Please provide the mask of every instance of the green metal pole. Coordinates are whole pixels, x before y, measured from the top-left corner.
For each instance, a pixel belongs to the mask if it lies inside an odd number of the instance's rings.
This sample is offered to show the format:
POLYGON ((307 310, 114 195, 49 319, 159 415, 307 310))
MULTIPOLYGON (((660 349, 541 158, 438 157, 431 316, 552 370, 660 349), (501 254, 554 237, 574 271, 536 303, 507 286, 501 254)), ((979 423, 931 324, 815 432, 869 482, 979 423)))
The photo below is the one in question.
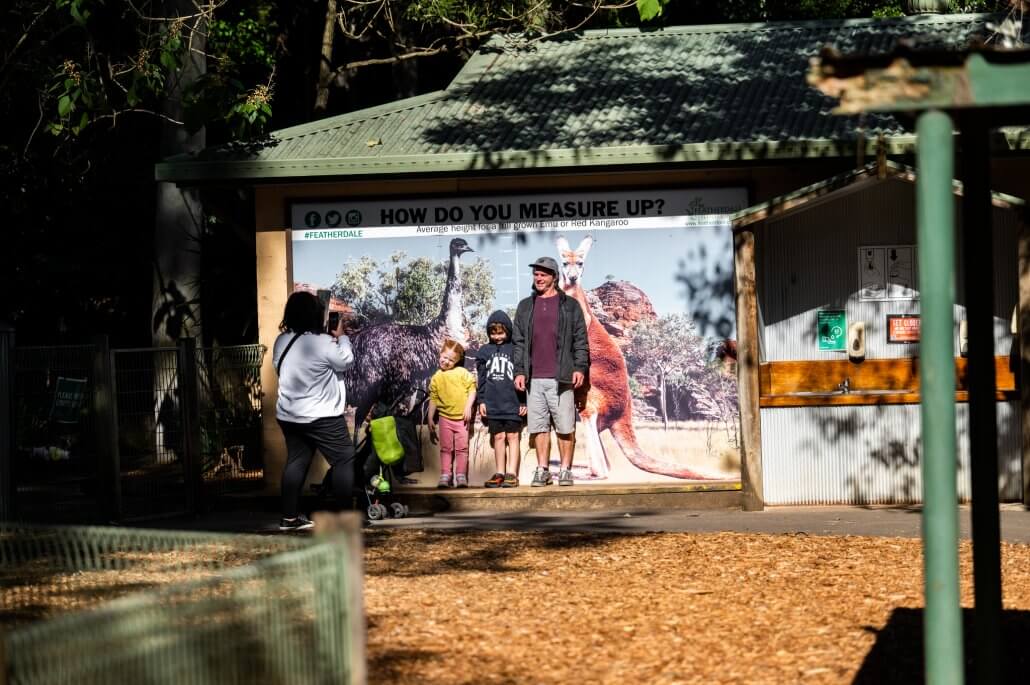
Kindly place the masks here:
POLYGON ((954 200, 952 190, 954 156, 951 119, 941 111, 930 111, 920 114, 917 125, 917 188, 918 260, 921 306, 921 402, 923 457, 923 533, 925 589, 924 640, 926 685, 959 685, 964 682, 961 615, 958 575, 958 522, 956 474, 954 325, 953 321, 955 245, 954 200))

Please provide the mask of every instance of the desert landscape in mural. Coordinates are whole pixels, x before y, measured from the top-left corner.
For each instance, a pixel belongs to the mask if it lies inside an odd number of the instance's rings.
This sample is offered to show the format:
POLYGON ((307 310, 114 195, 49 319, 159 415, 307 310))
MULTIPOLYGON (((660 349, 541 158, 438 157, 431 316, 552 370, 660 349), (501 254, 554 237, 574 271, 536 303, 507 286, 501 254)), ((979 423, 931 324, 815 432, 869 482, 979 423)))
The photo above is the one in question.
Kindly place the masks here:
MULTIPOLYGON (((732 312, 717 295, 731 285, 696 282, 728 278, 729 271, 706 263, 691 266, 689 247, 665 276, 671 287, 679 284, 688 295, 675 297, 661 290, 655 264, 622 259, 629 245, 635 250, 666 237, 667 231, 634 230, 631 235, 615 232, 538 232, 522 238, 492 235, 304 243, 295 243, 295 289, 330 290, 332 308, 345 312, 357 362, 347 375, 348 401, 362 417, 377 399, 393 402, 425 387, 436 367, 439 345, 448 337, 466 345, 466 367, 474 369, 476 349, 485 341, 484 323, 490 311, 501 308, 512 314, 519 299, 530 294, 527 263, 541 254, 555 257, 561 266, 560 287, 580 304, 587 322, 591 354, 590 387, 581 400, 574 473, 578 481, 604 483, 665 482, 739 478, 738 423, 732 312), (692 286, 706 308, 687 309, 692 286), (330 268, 319 273, 312 262, 330 261, 330 268)), ((470 477, 473 483, 486 479, 494 470, 486 427, 476 423, 470 443, 470 477)), ((439 454, 425 435, 422 443, 426 472, 418 477, 427 483, 435 482, 439 454)), ((710 249, 730 239, 709 231, 707 261, 720 259, 719 250, 710 249)), ((523 480, 528 478, 536 459, 523 435, 523 480)), ((410 407, 418 419, 424 419, 425 405, 410 407)))

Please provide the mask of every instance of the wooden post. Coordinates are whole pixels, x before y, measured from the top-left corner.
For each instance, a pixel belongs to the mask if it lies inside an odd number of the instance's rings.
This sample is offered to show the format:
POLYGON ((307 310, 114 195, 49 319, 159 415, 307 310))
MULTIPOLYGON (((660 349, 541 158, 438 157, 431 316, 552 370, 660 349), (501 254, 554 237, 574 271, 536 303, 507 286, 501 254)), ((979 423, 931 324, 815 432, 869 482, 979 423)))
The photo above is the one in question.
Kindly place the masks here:
POLYGON ((965 299, 968 328, 968 358, 967 371, 971 492, 971 515, 975 612, 973 629, 976 682, 984 685, 1001 682, 1001 583, 999 483, 996 405, 996 382, 993 315, 994 307, 993 279, 979 276, 982 265, 991 263, 993 252, 992 215, 988 126, 984 117, 974 111, 959 119, 962 142, 961 169, 963 186, 961 242, 964 253, 965 299))
POLYGON ((1018 242, 1018 314, 1017 319, 1018 335, 1013 344, 1018 346, 1017 365, 1013 370, 1020 393, 1020 413, 1022 465, 1022 501, 1025 508, 1030 508, 1030 227, 1025 219, 1020 227, 1018 242))
POLYGON ((345 549, 340 561, 344 564, 339 570, 340 576, 346 580, 344 601, 347 613, 346 641, 347 657, 347 677, 343 682, 349 685, 367 685, 366 642, 367 627, 363 600, 364 554, 362 517, 356 512, 336 512, 318 511, 313 514, 316 535, 331 543, 342 544, 345 549))
POLYGON ((14 411, 14 365, 13 361, 15 342, 15 329, 4 321, 0 326, 0 521, 13 518, 15 487, 13 481, 12 461, 14 457, 16 445, 14 411))
POLYGON ((741 474, 743 490, 743 510, 748 511, 760 511, 764 509, 764 503, 759 395, 759 368, 760 362, 755 260, 755 237, 753 231, 745 230, 734 234, 734 251, 737 333, 737 356, 738 395, 741 436, 740 444, 741 458, 741 474))

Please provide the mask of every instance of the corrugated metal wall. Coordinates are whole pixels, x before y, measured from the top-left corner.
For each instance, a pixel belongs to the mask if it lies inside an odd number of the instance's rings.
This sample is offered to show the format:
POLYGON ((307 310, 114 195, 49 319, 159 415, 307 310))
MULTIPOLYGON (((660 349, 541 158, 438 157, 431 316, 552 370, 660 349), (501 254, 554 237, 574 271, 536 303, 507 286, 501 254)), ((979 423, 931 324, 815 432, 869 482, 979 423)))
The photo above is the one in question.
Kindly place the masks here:
MULTIPOLYGON (((921 500, 920 405, 766 408, 761 410, 764 499, 768 504, 883 503, 913 503, 921 500)), ((1022 486, 1021 463, 1018 458, 1021 442, 1018 401, 997 404, 998 411, 1000 492, 1003 499, 1012 501, 1021 499, 1022 486)), ((962 500, 970 499, 968 432, 968 404, 956 406, 957 435, 959 448, 958 493, 962 500)))
MULTIPOLYGON (((919 314, 919 301, 859 301, 858 248, 865 245, 902 245, 915 243, 915 185, 901 180, 871 182, 848 194, 834 194, 827 200, 766 223, 757 234, 756 258, 762 361, 841 359, 844 353, 817 351, 816 312, 820 309, 846 309, 848 323, 866 321, 866 358, 879 359, 918 356, 918 346, 886 343, 886 314, 919 314)), ((765 499, 769 504, 862 503, 916 502, 921 498, 919 404, 847 407, 769 408, 761 410, 765 499)), ((1018 220, 1012 211, 994 209, 995 265, 980 265, 974 273, 993 274, 995 285, 995 338, 997 355, 1008 355, 1014 342, 1008 326, 1018 297, 1017 250, 1018 220)), ((1021 496, 1021 439, 1018 403, 999 403, 999 461, 1002 497, 1019 500, 1021 496)), ((957 405, 960 452, 959 496, 969 498, 967 430, 968 405, 957 405)), ((955 332, 957 349, 958 321, 964 318, 961 281, 956 288, 960 300, 955 309, 955 332)), ((956 199, 956 216, 961 218, 960 199, 956 199)))
MULTIPOLYGON (((902 245, 915 243, 914 185, 901 180, 878 181, 850 194, 834 195, 831 200, 766 223, 757 235, 756 250, 759 307, 763 326, 763 361, 841 359, 841 352, 818 352, 816 336, 816 312, 820 309, 846 309, 848 323, 866 321, 866 358, 882 359, 918 356, 918 346, 886 343, 886 314, 919 314, 919 301, 859 301, 858 248, 865 245, 902 245)), ((996 269, 983 264, 982 273, 994 273, 996 354, 1005 355, 1010 351, 1009 321, 1018 298, 1017 257, 1018 222, 1012 211, 995 209, 994 217, 996 269)), ((956 322, 964 318, 961 282, 957 286, 956 322)), ((956 345, 959 326, 955 325, 956 345)), ((962 215, 957 204, 956 216, 962 215)))

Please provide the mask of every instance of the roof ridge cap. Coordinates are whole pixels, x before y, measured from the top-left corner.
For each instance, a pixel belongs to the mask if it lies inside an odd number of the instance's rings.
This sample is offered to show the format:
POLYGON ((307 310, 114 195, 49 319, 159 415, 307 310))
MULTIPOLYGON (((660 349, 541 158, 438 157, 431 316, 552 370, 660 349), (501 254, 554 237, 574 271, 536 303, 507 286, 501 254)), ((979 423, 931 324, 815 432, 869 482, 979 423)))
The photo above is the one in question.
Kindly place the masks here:
POLYGON ((653 28, 627 28, 593 29, 582 31, 578 35, 582 38, 635 37, 669 35, 738 32, 745 30, 762 30, 766 31, 829 27, 862 26, 881 24, 933 24, 966 22, 978 19, 984 20, 998 16, 998 13, 956 13, 935 15, 916 15, 896 17, 871 17, 803 20, 779 20, 763 22, 752 22, 682 25, 653 28))

